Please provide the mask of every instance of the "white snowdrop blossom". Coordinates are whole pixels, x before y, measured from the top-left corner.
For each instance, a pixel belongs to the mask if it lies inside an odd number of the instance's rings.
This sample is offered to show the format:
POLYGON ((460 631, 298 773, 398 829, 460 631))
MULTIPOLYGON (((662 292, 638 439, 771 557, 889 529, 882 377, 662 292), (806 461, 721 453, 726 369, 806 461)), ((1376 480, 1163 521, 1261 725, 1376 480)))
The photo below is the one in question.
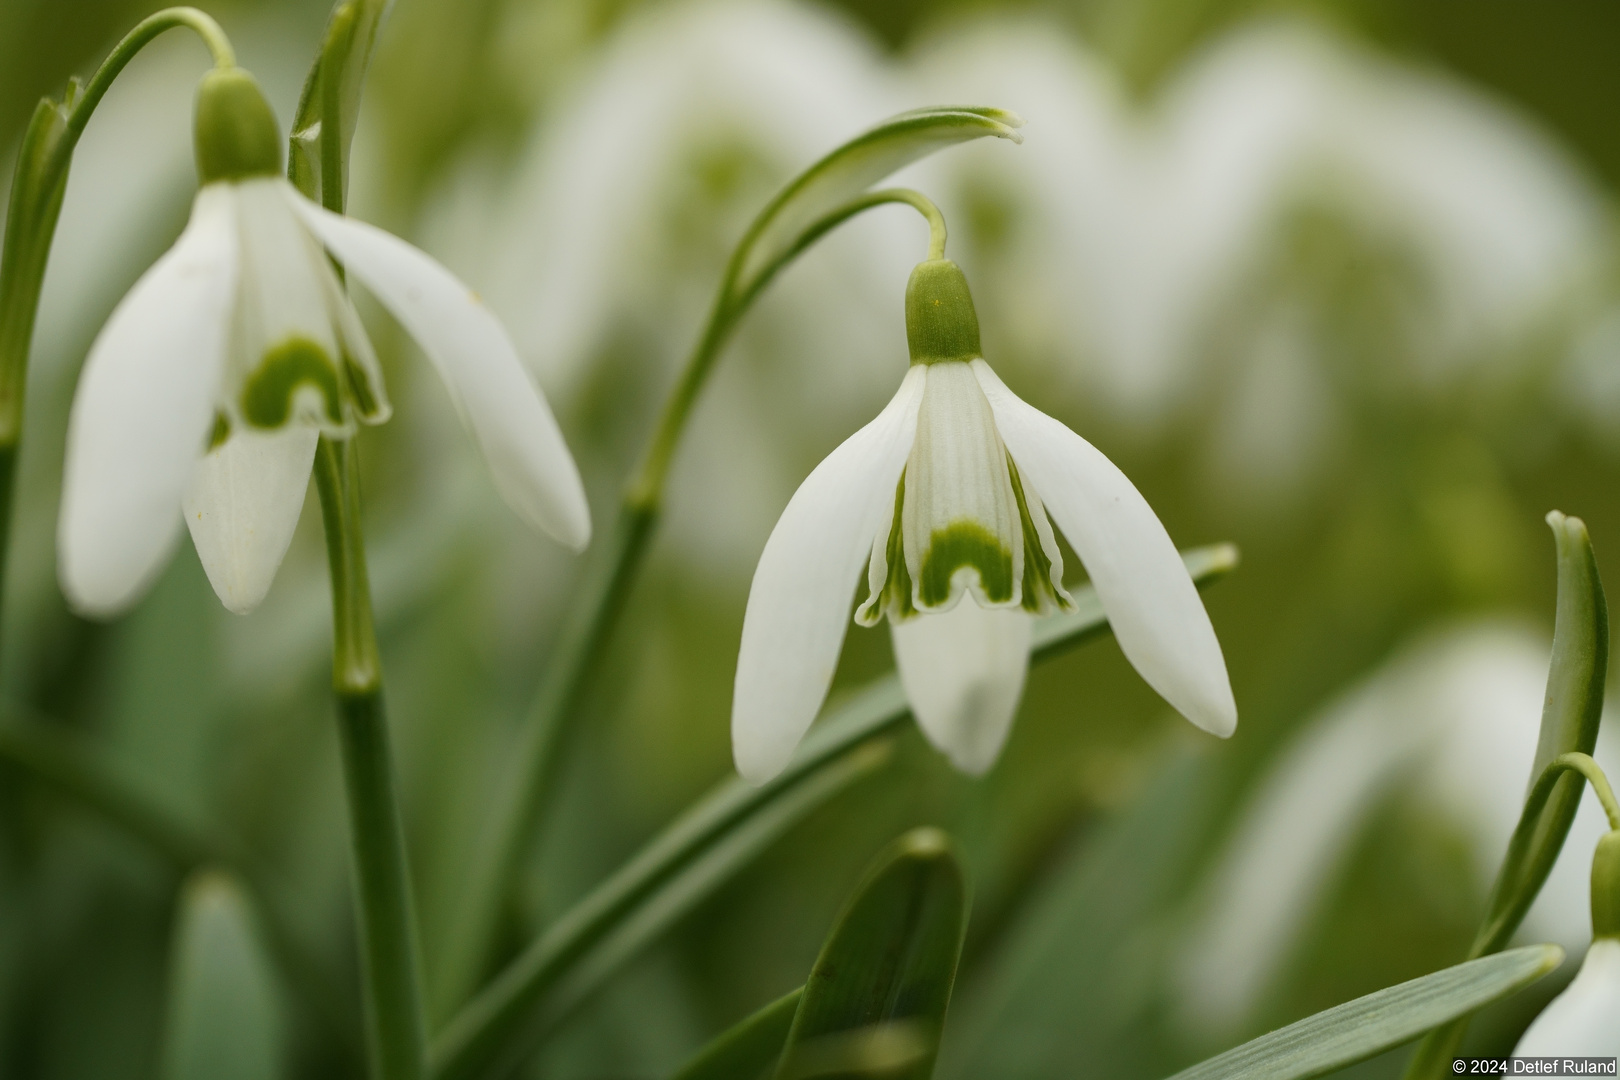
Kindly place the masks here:
POLYGON ((794 495, 764 547, 747 604, 734 691, 732 729, 736 764, 743 777, 760 784, 784 768, 824 700, 848 624, 851 592, 863 563, 869 568, 869 594, 855 618, 868 626, 888 615, 900 677, 925 736, 965 772, 982 773, 993 764, 1005 739, 1026 675, 1033 615, 1072 607, 1049 514, 1084 562, 1125 655, 1152 686, 1193 723, 1224 738, 1236 728, 1236 710, 1218 641, 1186 568, 1154 512, 1123 473, 1085 440, 1012 394, 981 357, 978 325, 965 279, 955 264, 939 258, 918 265, 907 288, 907 328, 913 364, 887 408, 819 464, 794 495))
POLYGON ((524 520, 576 549, 587 543, 591 524, 580 478, 552 414, 494 315, 469 290, 429 257, 396 237, 313 205, 280 176, 280 137, 274 117, 252 78, 238 68, 212 72, 199 88, 196 140, 200 181, 189 224, 173 248, 146 273, 117 307, 90 350, 70 415, 58 541, 60 582, 73 607, 89 615, 112 616, 132 604, 160 572, 178 540, 181 510, 209 579, 226 608, 245 613, 261 602, 287 549, 301 509, 319 436, 346 438, 361 424, 382 423, 391 412, 376 356, 328 257, 338 259, 410 332, 441 376, 507 502, 524 520))

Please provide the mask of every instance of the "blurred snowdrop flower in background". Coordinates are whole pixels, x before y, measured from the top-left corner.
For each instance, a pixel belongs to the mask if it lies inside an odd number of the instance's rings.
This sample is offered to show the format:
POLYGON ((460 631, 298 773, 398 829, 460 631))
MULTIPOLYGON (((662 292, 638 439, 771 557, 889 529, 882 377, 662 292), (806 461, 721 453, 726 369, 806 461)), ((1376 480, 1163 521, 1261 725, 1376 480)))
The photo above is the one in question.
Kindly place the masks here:
MULTIPOLYGON (((509 326, 525 360, 564 407, 589 399, 589 388, 610 385, 621 418, 651 404, 625 398, 625 385, 662 390, 693 343, 731 248, 776 189, 802 167, 904 103, 899 83, 871 38, 844 19, 817 7, 779 0, 756 3, 701 0, 650 10, 626 20, 591 63, 542 112, 517 165, 509 172, 469 169, 439 199, 428 220, 428 245, 465 272, 509 326)), ((804 464, 891 392, 892 356, 901 344, 892 313, 920 241, 920 227, 896 209, 862 216, 787 271, 751 314, 706 394, 672 475, 666 526, 672 548, 691 564, 725 579, 745 571, 804 464)))
MULTIPOLYGON (((1180 1018, 1191 1033, 1212 1040, 1231 1037, 1251 1024, 1284 973, 1375 811, 1397 795, 1415 799, 1469 840, 1481 909, 1515 826, 1537 743, 1550 654, 1546 636, 1518 623, 1486 621, 1452 627, 1414 643, 1304 724, 1254 785, 1198 899, 1178 969, 1171 971, 1180 1018)), ((1589 877, 1592 850, 1608 825, 1595 795, 1588 790, 1558 862, 1520 930, 1526 940, 1557 942, 1577 954, 1590 938, 1589 877)), ((1595 757, 1611 775, 1620 765, 1620 733, 1607 713, 1595 757)))
POLYGON ((317 207, 280 176, 281 140, 275 115, 251 76, 235 68, 215 70, 202 80, 196 105, 199 188, 186 232, 122 300, 90 350, 70 418, 59 537, 59 570, 65 594, 85 614, 117 615, 138 599, 167 560, 177 538, 179 505, 215 592, 232 611, 247 612, 262 600, 290 542, 302 506, 318 437, 352 437, 357 420, 375 425, 390 415, 377 358, 327 255, 338 258, 408 329, 438 370, 509 504, 530 524, 579 549, 587 542, 591 525, 579 476, 551 413, 493 314, 432 259, 387 233, 317 207))
POLYGON ((1080 436, 1011 393, 982 357, 978 322, 963 273, 949 260, 934 258, 915 267, 905 296, 911 367, 886 409, 821 462, 795 493, 761 553, 745 615, 733 697, 732 734, 738 771, 760 784, 784 769, 826 697, 849 622, 849 590, 863 563, 868 565, 868 595, 854 619, 867 626, 888 617, 901 681, 924 734, 961 770, 981 775, 996 761, 1020 698, 1028 667, 1033 615, 1073 609, 1052 524, 1056 522, 1087 568, 1123 652, 1146 681, 1191 722, 1223 738, 1234 731, 1238 717, 1220 647, 1193 582, 1157 515, 1123 473, 1080 436))
POLYGON ((1375 256, 1374 272, 1400 281, 1375 351, 1394 355, 1374 375, 1423 389, 1505 356, 1601 275, 1607 261, 1608 222, 1596 187, 1545 134, 1514 111, 1454 79, 1375 54, 1305 22, 1263 23, 1233 32, 1194 58, 1145 105, 1133 101, 1107 64, 1044 23, 999 21, 968 26, 936 41, 919 61, 918 78, 935 92, 1006 102, 1029 120, 1028 144, 1017 160, 959 154, 932 167, 990 225, 964 232, 967 250, 986 255, 987 304, 1005 310, 1020 351, 1068 375, 1073 393, 1095 411, 1152 436, 1205 401, 1215 403, 1214 460, 1221 481, 1299 492, 1336 428, 1348 388, 1330 366, 1339 335, 1322 310, 1342 301, 1343 284, 1299 262, 1321 258, 1323 241, 1356 266, 1375 256))

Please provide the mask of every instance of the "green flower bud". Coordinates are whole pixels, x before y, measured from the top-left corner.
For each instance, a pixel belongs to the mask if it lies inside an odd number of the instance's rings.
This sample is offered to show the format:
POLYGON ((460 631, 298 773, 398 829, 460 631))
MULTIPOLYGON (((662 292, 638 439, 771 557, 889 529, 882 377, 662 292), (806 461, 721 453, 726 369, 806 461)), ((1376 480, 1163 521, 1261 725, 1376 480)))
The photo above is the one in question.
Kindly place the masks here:
POLYGON ((275 115, 253 76, 244 69, 216 68, 204 77, 198 88, 195 117, 195 155, 200 182, 237 181, 257 176, 279 176, 281 169, 281 135, 275 115))
POLYGON ((1620 938, 1620 829, 1606 833, 1599 841, 1593 863, 1591 889, 1592 918, 1594 938, 1620 938))
POLYGON ((982 356, 978 321, 965 277, 959 267, 950 260, 938 259, 921 262, 913 270, 906 290, 906 323, 911 362, 929 364, 950 361, 967 361, 982 356))

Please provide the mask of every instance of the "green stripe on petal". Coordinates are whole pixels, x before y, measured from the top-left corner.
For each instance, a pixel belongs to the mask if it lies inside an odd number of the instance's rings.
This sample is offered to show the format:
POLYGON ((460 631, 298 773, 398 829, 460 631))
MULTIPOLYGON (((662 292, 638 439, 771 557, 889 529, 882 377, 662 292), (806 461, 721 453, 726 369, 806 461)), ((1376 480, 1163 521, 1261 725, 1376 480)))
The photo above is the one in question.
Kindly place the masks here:
MULTIPOLYGON (((1009 454, 1007 460, 1009 475, 1020 518, 1025 557, 1022 576, 1021 605, 1023 609, 1037 615, 1049 614, 1059 610, 1068 611, 1074 609, 1073 599, 1054 585, 1053 560, 1048 557, 1037 525, 1032 515, 1021 479, 1016 466, 1009 454)), ((1035 512, 1044 515, 1045 510, 1037 503, 1035 512)), ((1060 566, 1057 577, 1062 578, 1060 566)))
POLYGON ((243 417, 253 427, 271 430, 284 426, 292 417, 299 391, 306 386, 313 388, 321 398, 320 421, 341 428, 346 422, 337 367, 325 349, 309 338, 291 337, 267 351, 258 366, 247 379, 239 398, 243 417))

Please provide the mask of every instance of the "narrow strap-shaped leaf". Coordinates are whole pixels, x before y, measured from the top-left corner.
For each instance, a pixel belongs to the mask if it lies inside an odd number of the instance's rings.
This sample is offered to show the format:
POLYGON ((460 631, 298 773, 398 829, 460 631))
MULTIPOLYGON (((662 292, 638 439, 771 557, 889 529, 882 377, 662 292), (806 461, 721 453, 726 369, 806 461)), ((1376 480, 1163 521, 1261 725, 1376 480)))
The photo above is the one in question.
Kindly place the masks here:
POLYGON ((1366 1059, 1407 1042, 1432 1027, 1475 1010, 1541 978, 1562 963, 1563 950, 1553 945, 1534 945, 1470 961, 1355 999, 1263 1036, 1178 1073, 1170 1080, 1307 1080, 1366 1059))
POLYGON ((1017 130, 1023 122, 1011 112, 981 106, 919 109, 894 116, 839 147, 801 174, 764 209, 741 244, 731 283, 735 295, 746 294, 782 257, 795 248, 801 234, 829 213, 894 172, 946 146, 988 136, 1022 142, 1017 130))
MULTIPOLYGON (((756 787, 736 778, 722 782, 646 844, 639 852, 534 940, 498 977, 459 1011, 432 1040, 431 1071, 436 1080, 473 1075, 473 1061, 482 1061, 516 1032, 528 1031, 528 1009, 539 1008, 549 990, 617 927, 632 920, 666 883, 755 816, 768 813, 772 805, 867 742, 895 728, 911 714, 897 676, 892 674, 874 681, 830 709, 805 740, 790 765, 769 783, 756 787)), ((1108 632, 1108 623, 1092 588, 1072 589, 1076 610, 1037 623, 1031 660, 1044 660, 1108 632)), ((1229 574, 1238 564, 1234 547, 1223 544, 1189 550, 1182 555, 1195 584, 1206 586, 1229 574)))
POLYGON ((755 1012, 721 1034, 701 1049, 673 1075, 672 1080, 757 1080, 778 1063, 804 988, 799 987, 755 1012))
POLYGON ((162 1080, 272 1080, 281 1075, 282 1025, 277 989, 246 892, 227 873, 207 869, 192 876, 182 890, 176 929, 161 1066, 162 1080))
POLYGON ((968 900, 962 871, 948 838, 936 829, 918 829, 900 838, 880 856, 838 918, 808 978, 776 1074, 778 1079, 882 1072, 887 1077, 924 1080, 931 1075, 965 933, 968 900))
MULTIPOLYGON (((859 746, 729 831, 645 895, 617 921, 596 924, 597 933, 580 933, 576 915, 590 918, 601 913, 588 898, 546 932, 526 955, 531 966, 513 965, 449 1025, 433 1045, 432 1070, 435 1078, 509 1074, 547 1032, 555 1028, 621 967, 800 820, 860 778, 885 765, 891 756, 888 739, 859 746)), ((610 889, 603 899, 614 899, 610 889)))

